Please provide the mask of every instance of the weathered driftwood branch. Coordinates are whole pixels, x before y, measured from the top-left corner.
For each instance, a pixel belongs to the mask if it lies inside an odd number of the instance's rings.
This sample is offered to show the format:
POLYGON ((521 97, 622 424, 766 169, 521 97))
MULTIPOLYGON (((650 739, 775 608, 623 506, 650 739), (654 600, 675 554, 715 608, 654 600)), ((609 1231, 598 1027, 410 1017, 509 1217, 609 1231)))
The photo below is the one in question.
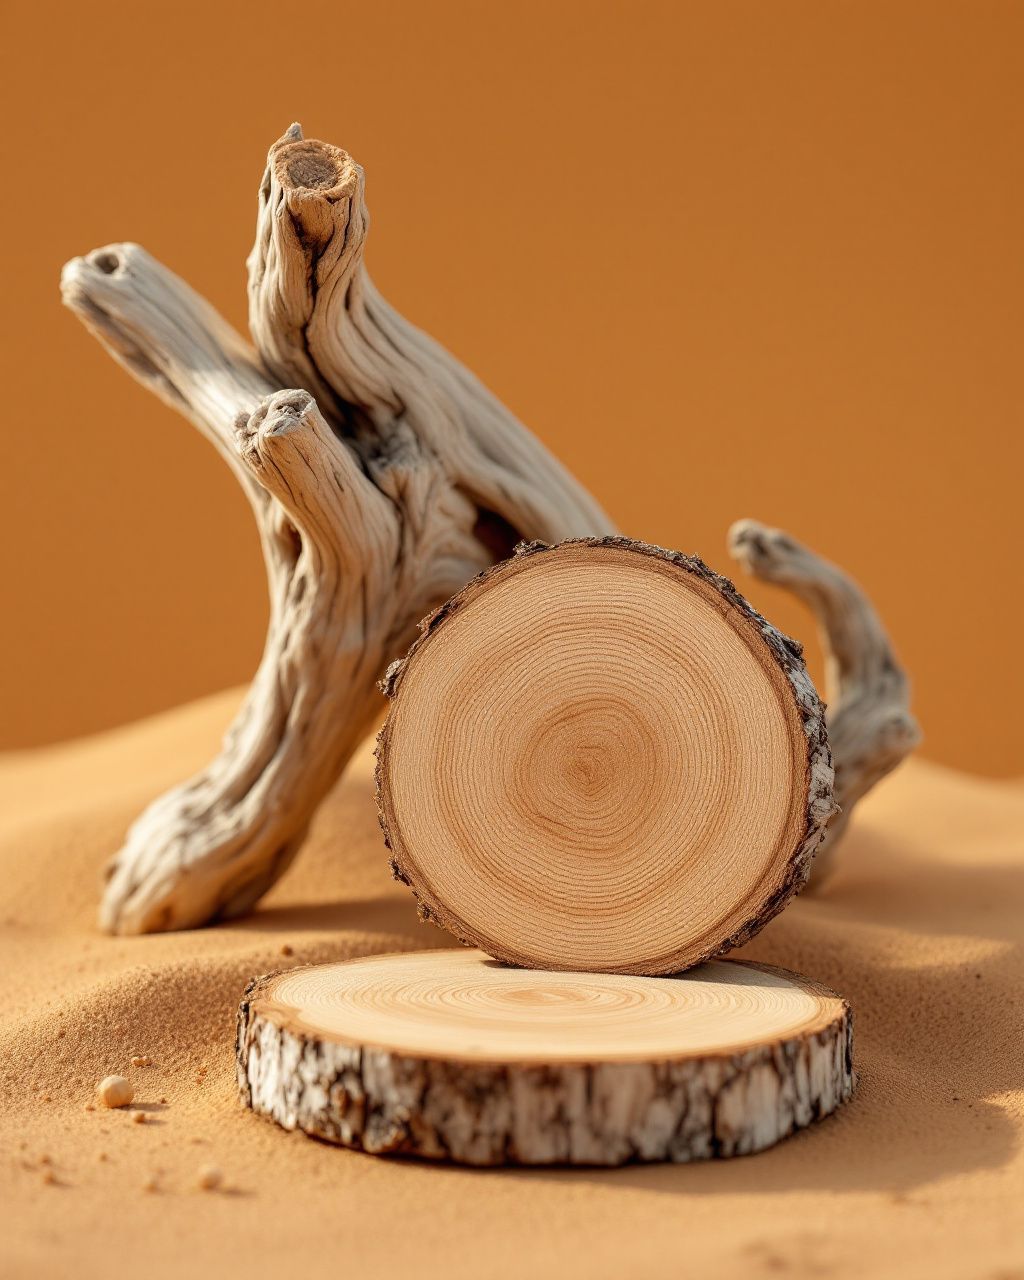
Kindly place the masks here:
POLYGON ((415 622, 522 539, 556 540, 616 532, 601 508, 529 432, 454 358, 397 314, 375 290, 361 262, 367 226, 362 171, 343 151, 303 138, 296 125, 271 149, 260 195, 256 242, 249 259, 250 326, 256 353, 207 303, 135 245, 113 245, 67 264, 63 278, 64 300, 129 372, 196 423, 229 463, 247 493, 259 526, 268 574, 271 616, 265 652, 245 705, 225 739, 221 754, 207 769, 158 800, 138 819, 113 863, 101 911, 103 927, 125 934, 191 926, 246 911, 286 867, 300 845, 311 816, 380 707, 374 682, 411 641, 415 622))
POLYGON ((340 148, 302 138, 296 125, 271 150, 261 189, 256 239, 249 261, 249 326, 264 363, 279 383, 304 387, 359 454, 373 477, 378 457, 399 442, 414 442, 420 454, 437 461, 449 485, 466 499, 477 537, 496 555, 507 555, 522 536, 550 541, 613 531, 607 515, 544 447, 457 359, 399 315, 378 293, 362 264, 367 222, 362 170, 340 148))
POLYGON ((819 984, 769 966, 719 961, 670 979, 504 969, 472 951, 432 951, 303 968, 251 982, 239 1011, 236 1046, 239 1087, 244 1104, 286 1128, 376 1154, 407 1154, 480 1166, 550 1163, 616 1165, 631 1161, 688 1161, 758 1152, 838 1108, 854 1088, 851 1015, 845 1001, 819 984))
POLYGON ((63 277, 64 300, 128 370, 194 421, 224 455, 246 489, 261 529, 271 598, 271 619, 265 653, 248 698, 218 757, 207 769, 155 803, 134 825, 112 868, 100 915, 106 929, 131 933, 193 926, 246 911, 285 869, 303 839, 309 820, 381 706, 376 682, 387 664, 407 648, 417 620, 522 537, 556 538, 611 529, 597 504, 526 430, 456 361, 398 317, 374 290, 361 263, 367 218, 360 172, 347 156, 326 144, 298 141, 294 127, 271 152, 251 264, 252 329, 263 350, 265 364, 197 294, 134 245, 111 246, 68 264, 63 277), (283 382, 308 387, 322 397, 319 409, 307 391, 277 392, 283 382))
POLYGON ((847 824, 853 807, 870 788, 889 772, 920 742, 920 730, 909 708, 909 681, 897 662, 890 641, 877 614, 864 592, 842 570, 815 554, 786 533, 746 519, 733 525, 729 537, 730 552, 756 577, 788 588, 809 605, 817 619, 826 653, 826 720, 835 769, 835 796, 840 809, 829 825, 814 861, 811 884, 822 884, 834 867, 833 851, 847 824))

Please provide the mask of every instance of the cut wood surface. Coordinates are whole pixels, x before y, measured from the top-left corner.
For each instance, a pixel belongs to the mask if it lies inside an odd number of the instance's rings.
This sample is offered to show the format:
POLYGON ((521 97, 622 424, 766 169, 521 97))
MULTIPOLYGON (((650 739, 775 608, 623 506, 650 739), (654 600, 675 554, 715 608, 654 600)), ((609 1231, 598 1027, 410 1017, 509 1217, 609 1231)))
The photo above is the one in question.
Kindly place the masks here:
POLYGON ((754 612, 730 584, 696 559, 620 538, 524 546, 516 557, 476 579, 431 618, 407 658, 393 666, 384 684, 394 701, 378 743, 378 800, 394 873, 412 887, 424 915, 494 957, 528 967, 650 974, 675 972, 747 941, 806 881, 815 848, 833 811, 831 766, 821 707, 795 645, 754 612))
POLYGON ((252 982, 239 1011, 237 1043, 238 1083, 245 1105, 290 1129, 377 1154, 400 1153, 477 1165, 566 1163, 612 1165, 633 1161, 685 1161, 759 1151, 838 1107, 853 1091, 851 1018, 847 1003, 826 988, 783 970, 744 962, 715 961, 673 978, 526 971, 503 966, 479 952, 459 950, 382 956, 292 970, 252 982))

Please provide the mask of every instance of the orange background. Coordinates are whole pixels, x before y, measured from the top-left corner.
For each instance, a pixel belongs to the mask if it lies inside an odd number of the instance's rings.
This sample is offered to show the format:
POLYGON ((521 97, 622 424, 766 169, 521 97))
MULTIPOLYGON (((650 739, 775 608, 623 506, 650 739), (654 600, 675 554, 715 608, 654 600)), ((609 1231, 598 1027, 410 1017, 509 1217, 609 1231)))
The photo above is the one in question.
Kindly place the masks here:
MULTIPOLYGON (((2 746, 27 746, 111 725, 249 677, 260 653, 265 604, 257 538, 237 485, 197 433, 130 380, 58 304, 61 261, 114 239, 137 239, 244 326, 244 273, 265 149, 291 121, 350 150, 365 167, 373 220, 368 265, 393 302, 462 357, 596 492, 625 531, 724 563, 724 530, 744 514, 783 525, 850 569, 872 593, 911 672, 931 758, 1000 775, 1024 769, 1020 671, 1021 342, 1024 316, 1024 5, 1013 3, 747 3, 201 4, 15 8, 5 16, 4 372, 2 746)), ((807 638, 809 618, 780 593, 739 581, 780 625, 807 638)))

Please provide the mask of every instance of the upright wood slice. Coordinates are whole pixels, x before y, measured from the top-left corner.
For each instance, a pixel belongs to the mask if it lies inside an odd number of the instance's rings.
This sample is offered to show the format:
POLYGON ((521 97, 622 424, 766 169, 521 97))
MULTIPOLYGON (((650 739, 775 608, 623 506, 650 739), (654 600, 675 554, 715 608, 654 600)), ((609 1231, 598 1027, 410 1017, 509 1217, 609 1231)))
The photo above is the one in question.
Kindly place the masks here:
POLYGON ((718 960, 671 978, 528 971, 506 967, 475 951, 456 950, 384 956, 294 970, 252 982, 239 1011, 237 1049, 239 1087, 245 1104, 287 1128, 374 1153, 403 1153, 476 1165, 569 1163, 611 1165, 632 1161, 683 1161, 759 1151, 838 1107, 853 1091, 851 1018, 845 1001, 820 985, 773 967, 718 960))
POLYGON ((821 704, 802 664, 801 649, 758 615, 729 583, 695 559, 623 538, 527 545, 518 556, 480 576, 432 616, 404 662, 392 666, 385 683, 393 702, 378 744, 378 801, 394 874, 412 887, 424 915, 493 956, 527 967, 643 974, 673 973, 745 942, 801 888, 832 808, 832 770, 821 704))

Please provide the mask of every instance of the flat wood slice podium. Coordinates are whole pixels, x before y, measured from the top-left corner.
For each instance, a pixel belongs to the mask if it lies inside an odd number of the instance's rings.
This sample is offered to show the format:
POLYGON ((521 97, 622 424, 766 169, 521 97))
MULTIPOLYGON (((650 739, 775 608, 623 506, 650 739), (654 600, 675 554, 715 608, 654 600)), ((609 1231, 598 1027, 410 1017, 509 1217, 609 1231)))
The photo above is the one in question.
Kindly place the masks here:
POLYGON ((527 970, 504 966, 478 951, 461 949, 381 956, 298 969, 257 980, 248 988, 239 1012, 237 1046, 238 1078, 243 1100, 253 1111, 318 1138, 376 1154, 397 1153, 474 1165, 617 1165, 633 1161, 687 1161, 759 1151, 838 1107, 853 1090, 850 1011, 845 1001, 826 988, 786 971, 746 962, 714 961, 672 978, 527 970))

